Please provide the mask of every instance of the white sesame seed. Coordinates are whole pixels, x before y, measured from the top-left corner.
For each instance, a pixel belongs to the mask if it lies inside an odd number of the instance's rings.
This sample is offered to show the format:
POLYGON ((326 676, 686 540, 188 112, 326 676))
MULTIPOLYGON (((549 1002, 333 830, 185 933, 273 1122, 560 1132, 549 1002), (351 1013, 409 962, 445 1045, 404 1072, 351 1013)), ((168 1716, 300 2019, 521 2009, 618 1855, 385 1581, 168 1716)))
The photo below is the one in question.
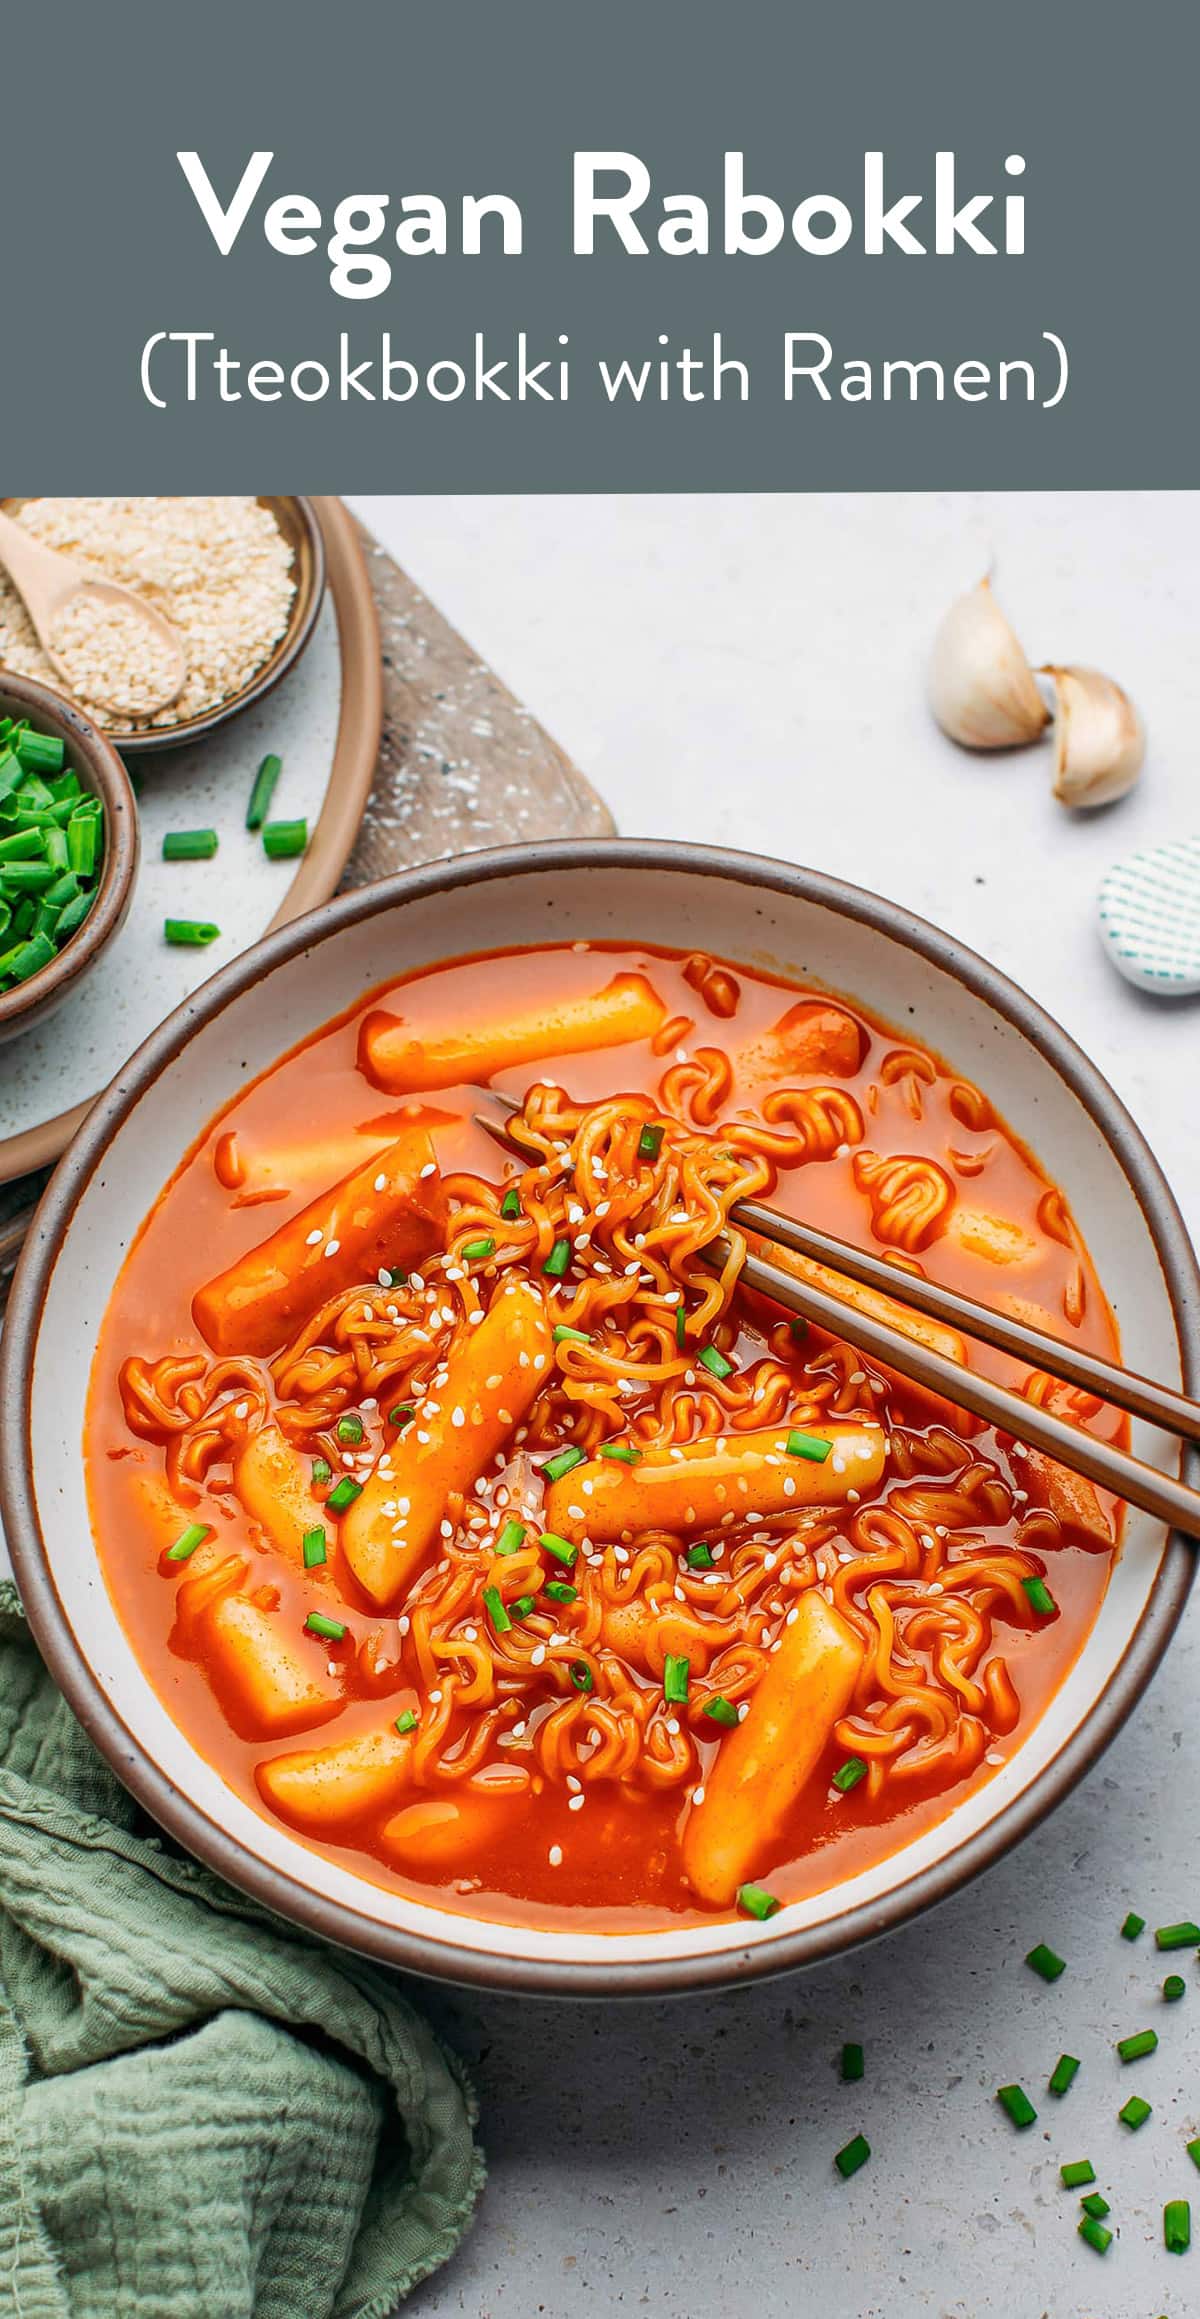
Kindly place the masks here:
POLYGON ((377 1192, 381 1192, 385 1189, 386 1181, 386 1174, 380 1173, 374 1180, 373 1188, 377 1192))
POLYGON ((339 1251, 340 1245, 340 1241, 334 1238, 325 1243, 324 1255, 327 1259, 333 1256, 339 1251))
POLYGON ((427 1163, 420 1169, 419 1174, 421 1179, 429 1178, 437 1172, 436 1162, 431 1162, 427 1163))
POLYGON ((556 1867, 562 1863, 563 1855, 561 1846, 554 1844, 549 1848, 548 1861, 550 1865, 556 1867))
POLYGON ((306 1237, 306 1245, 310 1246, 315 1246, 320 1244, 323 1238, 323 1232, 318 1228, 310 1232, 306 1237))

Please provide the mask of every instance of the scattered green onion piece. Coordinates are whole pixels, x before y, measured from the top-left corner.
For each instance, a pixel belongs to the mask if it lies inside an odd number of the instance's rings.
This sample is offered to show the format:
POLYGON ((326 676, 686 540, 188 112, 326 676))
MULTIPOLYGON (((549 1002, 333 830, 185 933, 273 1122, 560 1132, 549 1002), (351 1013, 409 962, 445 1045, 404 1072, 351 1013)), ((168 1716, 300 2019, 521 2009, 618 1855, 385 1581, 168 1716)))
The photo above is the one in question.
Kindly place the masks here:
POLYGON ((1191 2242, 1191 2226, 1190 2205, 1187 2200, 1177 2199, 1166 2203, 1163 2210, 1164 2245, 1167 2251, 1180 2254, 1188 2250, 1191 2242))
POLYGON ((683 1704, 687 1702, 689 1683, 689 1659, 682 1656, 667 1654, 664 1661, 663 1680, 663 1696, 666 1704, 683 1704))
POLYGON ((304 1621, 306 1631, 324 1640, 335 1642, 344 1640, 347 1630, 344 1623, 319 1612, 310 1612, 304 1621))
POLYGON ((524 1523, 512 1517, 506 1522, 496 1541, 495 1551, 498 1555, 507 1557, 519 1551, 525 1542, 526 1528, 524 1523))
POLYGON ((1098 2192, 1093 2192, 1081 2200, 1081 2206, 1086 2214, 1098 2220, 1108 2215, 1111 2210, 1109 2202, 1098 2192))
POLYGON ((786 1454, 818 1463, 824 1463, 831 1455, 832 1444, 829 1440, 794 1429, 788 1433, 785 1445, 786 1454))
POLYGON ((684 1350, 686 1346, 686 1315, 684 1307, 681 1303, 676 1307, 675 1316, 675 1336, 677 1349, 684 1350))
POLYGON ((558 1238, 554 1242, 542 1268, 544 1275, 554 1278, 563 1278, 570 1264, 572 1255, 572 1242, 566 1238, 558 1238))
POLYGON ((1124 1920, 1120 1929, 1121 1937, 1128 1941, 1135 1941, 1145 1928, 1146 1919, 1130 1911, 1124 1920))
POLYGON ((167 860, 196 860, 213 858, 218 851, 218 833, 213 827, 190 830, 165 832, 162 844, 162 859, 167 860))
POLYGON ((699 1364, 703 1366, 718 1380, 723 1380, 733 1373, 733 1364, 715 1347, 705 1346, 698 1355, 699 1364))
POLYGON ((318 1527, 305 1532, 302 1543, 303 1564, 306 1569, 317 1567, 325 1564, 327 1560, 327 1542, 324 1530, 318 1527))
POLYGON ((1026 1955, 1025 1963, 1046 1982, 1051 1983, 1058 1979, 1066 1968, 1066 1961, 1060 1957, 1044 1943, 1039 1943, 1026 1955))
POLYGON ((586 1695, 594 1690, 594 1677, 588 1662, 584 1660, 575 1660, 569 1664, 568 1671, 570 1681, 576 1690, 586 1695))
POLYGON ((281 757, 271 752, 264 757, 258 769, 247 806, 245 821, 246 828, 253 832, 259 831, 265 822, 281 767, 281 757))
POLYGON ((1069 2189, 1082 2188, 1096 2181, 1095 2169, 1090 2160, 1084 2160, 1065 2163, 1060 2166, 1060 2176, 1063 2186, 1069 2189))
POLYGON ((548 1597, 560 1604, 570 1604, 578 1599, 578 1589, 564 1581, 554 1580, 547 1582, 543 1590, 548 1597))
POLYGON ((215 923, 182 919, 168 918, 164 920, 164 938, 172 946, 205 947, 220 937, 220 928, 215 923))
POLYGON ((763 1887, 748 1882, 738 1888, 736 1896, 737 1906, 747 1914, 761 1921, 767 1920, 778 1910, 780 1903, 776 1897, 763 1887))
POLYGON ((312 1481, 317 1484, 323 1484, 332 1480, 332 1469, 328 1461, 322 1456, 316 1456, 312 1464, 312 1481))
POLYGON ((641 1131, 637 1147, 638 1157, 652 1161, 658 1158, 663 1140, 664 1130, 661 1126, 646 1125, 641 1131))
POLYGON ((1057 1610, 1057 1605, 1043 1578, 1039 1576, 1033 1576, 1022 1578, 1021 1584, 1036 1615, 1040 1617, 1052 1616, 1057 1610))
POLYGON ((1159 1951, 1173 1951, 1178 1949, 1200 1947, 1200 1927, 1188 1919, 1174 1924, 1157 1928, 1155 1932, 1155 1945, 1159 1951))
POLYGON ((338 1419, 336 1429, 337 1438, 343 1445, 356 1446, 361 1444, 364 1438, 364 1429, 361 1417, 355 1412, 348 1412, 338 1419))
POLYGON ((1147 2029, 1117 2041, 1116 2050, 1122 2062, 1127 2063, 1147 2056, 1157 2048, 1158 2041, 1157 2034, 1153 2029, 1147 2029))
POLYGON ((1180 1975, 1171 1974, 1164 1981, 1162 1991, 1163 1997, 1166 2002, 1174 2003, 1182 1999, 1186 1993, 1186 1983, 1180 1975))
POLYGON ((552 1332, 552 1336, 554 1344, 574 1343, 587 1345, 590 1341, 587 1333, 565 1325, 560 1324, 555 1326, 552 1332))
POLYGON ((494 1630, 498 1635, 510 1631, 513 1623, 497 1587, 489 1586, 483 1590, 482 1600, 494 1630))
POLYGON ((844 1762, 833 1775, 832 1785, 842 1793, 848 1793, 866 1776, 867 1766, 863 1758, 851 1757, 844 1762))
POLYGON ((1065 2053, 1060 2056, 1048 2081, 1048 2089, 1054 2096, 1061 2096, 1068 2090, 1080 2067, 1080 2062, 1078 2058, 1065 2053))
POLYGON ((304 854, 308 844, 308 825, 305 816, 296 819, 267 822, 262 827, 262 841, 265 854, 272 859, 285 859, 294 858, 304 854))
POLYGON ((1104 2255, 1112 2242, 1114 2233, 1098 2219, 1089 2213, 1084 2215, 1078 2226, 1078 2234, 1099 2254, 1104 2255))
POLYGON ((500 1206, 500 1213, 502 1218, 509 1221, 516 1220, 521 1216, 521 1210, 519 1193, 514 1185, 506 1192, 500 1206))
POLYGON ((639 1463, 642 1453, 632 1445, 616 1443, 601 1445, 599 1456, 615 1462, 630 1464, 639 1463))
POLYGON ((862 2081, 865 2070, 864 2049, 860 2043, 845 2043, 842 2048, 840 2073, 842 2082, 848 2083, 862 2081))
POLYGON ((528 1616, 535 1607, 535 1599, 533 1595, 526 1594, 514 1599, 509 1606, 512 1616, 517 1619, 522 1620, 528 1616))
POLYGON ((400 1428, 413 1420, 416 1414, 414 1405, 410 1403, 395 1404, 388 1414, 388 1422, 400 1428))
POLYGON ((736 1726, 739 1720, 737 1707, 722 1695, 716 1695, 705 1703, 702 1712, 705 1716, 723 1726, 729 1728, 736 1726))
POLYGON ((870 2146, 865 2137, 860 2133, 835 2154, 834 2163, 842 2179, 849 2179, 865 2164, 871 2155, 870 2146))
POLYGON ((180 1562, 189 1558, 211 1533, 211 1526, 193 1522, 187 1526, 167 1552, 166 1558, 171 1561, 180 1562))
POLYGON ((337 1513, 342 1512, 352 1504, 362 1492, 362 1485, 348 1476, 343 1476, 337 1482, 325 1501, 327 1510, 337 1513))
POLYGON ((1185 2144, 1187 2153, 1196 2167, 1200 2171, 1200 2136, 1185 2144))
POLYGON ((1037 2112, 1024 2090, 1019 2084, 1014 2083, 1002 2086, 997 2090, 996 2097, 1013 2124, 1021 2130, 1036 2122, 1037 2112))
POLYGON ((418 1720, 416 1713, 411 1709, 405 1709, 394 1719, 394 1728, 398 1734, 405 1735, 416 1728, 418 1720))
POLYGON ((1119 2121, 1131 2130, 1137 2132, 1152 2114, 1152 2106, 1139 2096, 1132 2096, 1117 2113, 1119 2121))
POLYGON ((495 1252, 495 1239, 489 1236, 476 1239, 466 1244, 461 1252, 465 1262, 484 1261, 495 1252))
POLYGON ((548 1460, 541 1470, 546 1479, 553 1482, 563 1477, 578 1465, 586 1461, 586 1453, 577 1446, 572 1445, 564 1449, 548 1460))
POLYGON ((539 1543, 541 1549, 569 1568, 573 1566, 578 1557, 578 1547, 553 1532, 546 1531, 540 1534, 539 1543))
POLYGON ((715 1567, 714 1557, 709 1546, 701 1542, 692 1546, 687 1550, 686 1557, 687 1566, 693 1570, 708 1570, 715 1567))

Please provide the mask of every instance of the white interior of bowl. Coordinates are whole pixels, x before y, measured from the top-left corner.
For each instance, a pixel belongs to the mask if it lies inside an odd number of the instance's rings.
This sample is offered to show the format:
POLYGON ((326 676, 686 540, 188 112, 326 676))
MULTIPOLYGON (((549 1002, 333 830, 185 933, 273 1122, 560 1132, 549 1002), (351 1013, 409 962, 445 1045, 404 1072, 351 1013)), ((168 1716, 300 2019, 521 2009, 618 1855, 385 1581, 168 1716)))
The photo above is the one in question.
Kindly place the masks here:
MULTIPOLYGON (((840 989, 936 1049, 982 1086, 1068 1195, 1119 1318, 1125 1362, 1146 1373, 1176 1382, 1180 1358, 1170 1302, 1146 1219, 1117 1158, 1082 1104, 1034 1044, 957 980, 900 942, 825 905, 685 868, 630 863, 518 872, 403 902, 330 935, 264 976, 203 1027, 135 1104, 78 1204, 49 1284, 33 1367, 32 1442, 37 1508, 58 1593, 78 1650, 130 1735, 217 1828, 302 1887, 336 1902, 372 1927, 395 1927, 463 1957, 487 1955, 585 1965, 710 1957, 772 1939, 782 1921, 627 1935, 515 1928, 464 1918, 386 1891, 325 1860, 241 1802, 193 1750, 147 1682, 119 1623, 93 1554, 80 1450, 89 1367, 107 1297, 131 1239, 177 1160, 232 1091, 378 982, 431 961, 515 943, 590 938, 704 947, 727 958, 840 989)), ((1022 1796, 1073 1735, 1118 1665, 1149 1599, 1167 1542, 1163 1526, 1131 1512, 1124 1547, 1091 1638, 1051 1706, 1010 1763, 934 1828, 871 1869, 786 1911, 788 1925, 821 1926, 851 1910, 873 1906, 985 1829, 1022 1796)), ((1135 1427, 1134 1450, 1150 1463, 1178 1464, 1151 1429, 1135 1427)))

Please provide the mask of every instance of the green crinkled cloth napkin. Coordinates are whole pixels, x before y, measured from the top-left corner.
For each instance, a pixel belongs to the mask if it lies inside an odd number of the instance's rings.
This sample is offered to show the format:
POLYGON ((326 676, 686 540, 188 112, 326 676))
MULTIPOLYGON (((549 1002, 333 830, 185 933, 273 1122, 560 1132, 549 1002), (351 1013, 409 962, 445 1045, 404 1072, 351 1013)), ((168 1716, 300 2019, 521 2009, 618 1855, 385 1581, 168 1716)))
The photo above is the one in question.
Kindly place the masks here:
POLYGON ((471 2092, 458 2070, 385 1973, 297 1933, 160 1839, 92 1747, 50 1680, 27 1633, 14 1589, 0 1584, 0 2311, 17 2319, 381 2319, 460 2243, 482 2182, 471 2092))

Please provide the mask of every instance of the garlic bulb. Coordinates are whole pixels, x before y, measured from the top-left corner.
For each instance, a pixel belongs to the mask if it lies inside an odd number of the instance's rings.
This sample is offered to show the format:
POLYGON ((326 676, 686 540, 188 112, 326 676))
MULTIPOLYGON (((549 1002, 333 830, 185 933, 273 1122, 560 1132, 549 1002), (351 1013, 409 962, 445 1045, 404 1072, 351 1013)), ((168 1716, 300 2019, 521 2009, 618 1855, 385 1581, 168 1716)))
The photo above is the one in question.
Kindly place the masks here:
POLYGON ((928 695, 933 714, 944 731, 961 745, 979 749, 1013 747, 1029 743, 1043 731, 1050 715, 1016 635, 996 602, 988 578, 950 607, 935 636, 928 673, 928 695))
POLYGON ((1145 754, 1145 733, 1138 711, 1123 689, 1103 673, 1080 666, 1049 666, 1042 672, 1054 682, 1057 702, 1055 741, 1054 795, 1070 807, 1091 808, 1112 802, 1129 792, 1139 778, 1145 754))

